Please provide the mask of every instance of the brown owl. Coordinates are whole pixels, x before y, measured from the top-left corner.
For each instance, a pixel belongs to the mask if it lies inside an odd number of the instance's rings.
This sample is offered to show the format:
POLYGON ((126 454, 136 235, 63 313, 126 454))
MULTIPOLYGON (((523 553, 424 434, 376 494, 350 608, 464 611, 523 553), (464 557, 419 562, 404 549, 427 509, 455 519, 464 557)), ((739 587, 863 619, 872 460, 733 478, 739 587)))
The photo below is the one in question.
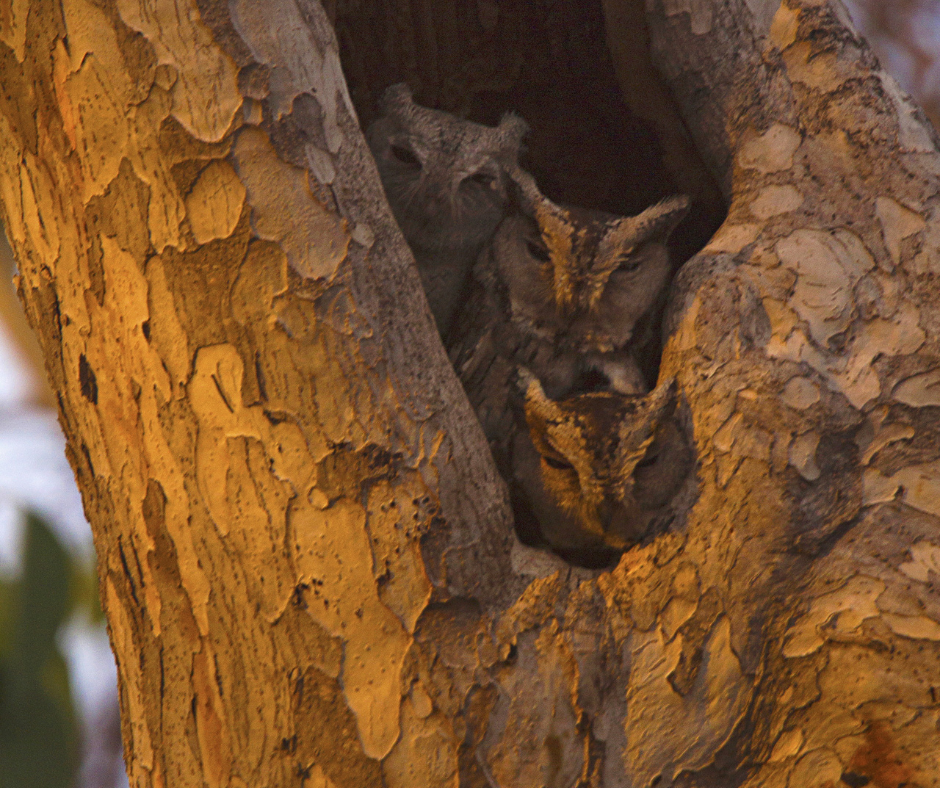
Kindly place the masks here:
POLYGON ((587 393, 559 400, 548 399, 537 377, 522 368, 519 378, 524 388, 524 416, 527 428, 516 431, 512 451, 512 479, 518 511, 529 507, 543 539, 563 557, 584 565, 602 565, 667 523, 673 514, 669 505, 692 470, 692 452, 675 415, 676 389, 670 380, 648 395, 626 395, 610 392, 587 393))
POLYGON ((497 127, 489 127, 415 104, 407 84, 389 86, 380 102, 381 115, 367 130, 367 139, 392 211, 414 254, 428 301, 442 336, 446 336, 451 320, 465 293, 468 276, 480 252, 507 213, 509 179, 505 167, 515 167, 526 125, 519 116, 506 115, 497 127))
POLYGON ((671 415, 675 395, 659 392, 645 399, 648 388, 632 354, 631 342, 636 324, 655 306, 672 271, 664 241, 688 209, 687 197, 673 197, 634 217, 623 217, 556 206, 539 193, 530 175, 512 168, 516 210, 502 222, 474 268, 474 288, 454 325, 449 344, 451 359, 488 438, 498 467, 513 491, 518 532, 525 542, 546 544, 574 562, 600 566, 655 527, 656 521, 669 516, 673 476, 684 480, 691 462, 689 450, 671 415), (514 382, 521 365, 532 380, 523 398, 514 382), (639 441, 633 468, 628 469, 630 444, 639 441), (554 427, 538 413, 557 410, 554 427), (661 503, 661 488, 669 491, 661 503))
POLYGON ((518 199, 518 211, 503 220, 492 241, 493 255, 500 279, 504 282, 513 319, 527 332, 579 352, 607 353, 625 348, 633 338, 636 325, 657 304, 672 272, 666 240, 688 211, 690 201, 684 196, 671 196, 631 218, 578 208, 558 206, 540 193, 532 177, 516 167, 512 172, 518 199))

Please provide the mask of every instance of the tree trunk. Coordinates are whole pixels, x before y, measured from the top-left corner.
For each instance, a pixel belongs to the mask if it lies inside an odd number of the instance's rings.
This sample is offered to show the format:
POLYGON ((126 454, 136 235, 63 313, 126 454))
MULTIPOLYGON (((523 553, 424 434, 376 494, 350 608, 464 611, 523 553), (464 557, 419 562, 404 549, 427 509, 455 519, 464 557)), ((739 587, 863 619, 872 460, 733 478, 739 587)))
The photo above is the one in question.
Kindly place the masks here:
POLYGON ((940 450, 936 211, 940 161, 934 133, 856 37, 837 1, 649 0, 646 16, 634 0, 540 2, 327 2, 344 57, 319 2, 11 1, 0 12, 0 195, 29 320, 38 332, 99 555, 100 588, 119 669, 125 750, 132 785, 474 786, 940 786, 940 450), (683 244, 701 247, 730 205, 719 231, 681 271, 673 288, 660 376, 676 376, 696 442, 698 487, 685 517, 607 572, 578 569, 515 540, 505 494, 482 435, 437 338, 407 249, 391 217, 357 123, 385 84, 407 76, 422 101, 485 119, 513 104, 533 123, 530 166, 551 194, 621 212, 681 188, 697 203, 683 244), (675 105, 643 56, 647 29, 653 58, 676 97, 675 105), (658 144, 656 157, 623 144, 658 144))

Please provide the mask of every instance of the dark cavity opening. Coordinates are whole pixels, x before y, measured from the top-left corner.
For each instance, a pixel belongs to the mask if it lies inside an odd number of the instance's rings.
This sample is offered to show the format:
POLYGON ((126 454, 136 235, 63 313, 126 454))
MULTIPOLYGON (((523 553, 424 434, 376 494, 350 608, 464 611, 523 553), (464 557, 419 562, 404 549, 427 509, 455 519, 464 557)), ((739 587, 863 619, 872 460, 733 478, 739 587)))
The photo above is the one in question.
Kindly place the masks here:
MULTIPOLYGON (((543 192, 554 201, 633 216, 664 197, 682 192, 692 198, 692 210, 669 240, 675 269, 705 245, 727 214, 719 188, 692 144, 667 89, 649 60, 643 0, 492 0, 424 2, 417 0, 337 0, 324 3, 337 31, 343 67, 354 104, 364 128, 376 117, 376 102, 388 85, 404 81, 411 85, 418 103, 492 125, 507 111, 517 111, 531 126, 523 166, 533 174, 543 192), (608 41, 605 12, 617 16, 617 34, 608 41)), ((653 348, 640 363, 652 384, 658 372, 660 348, 653 348)))
MULTIPOLYGON (((556 202, 623 215, 635 215, 666 196, 684 193, 691 198, 692 209, 669 239, 674 272, 708 242, 728 211, 717 184, 692 143, 669 91, 650 62, 643 0, 435 0, 323 0, 336 29, 344 72, 363 130, 376 118, 377 101, 389 84, 408 82, 417 103, 494 126, 506 111, 518 112, 531 127, 522 164, 535 178, 542 192, 556 202), (608 37, 608 27, 618 32, 608 37)), ((516 531, 524 543, 538 545, 538 525, 516 495, 516 531)), ((656 338, 638 360, 650 386, 657 380, 662 347, 656 338)), ((561 556, 572 563, 599 568, 615 564, 620 553, 561 556)), ((576 391, 594 391, 610 382, 599 372, 586 374, 577 384, 576 391)), ((661 333, 662 303, 639 328, 658 338, 661 333)))

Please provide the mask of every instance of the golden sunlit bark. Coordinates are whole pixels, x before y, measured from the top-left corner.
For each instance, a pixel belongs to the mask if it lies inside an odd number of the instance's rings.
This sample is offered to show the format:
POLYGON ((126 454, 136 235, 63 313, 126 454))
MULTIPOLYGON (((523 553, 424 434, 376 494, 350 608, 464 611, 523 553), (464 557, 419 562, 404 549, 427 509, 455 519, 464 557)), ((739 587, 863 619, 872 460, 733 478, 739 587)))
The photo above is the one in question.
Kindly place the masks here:
MULTIPOLYGON (((316 772, 339 784, 376 784, 400 736, 402 683, 413 662, 413 628, 436 586, 491 602, 507 593, 509 522, 502 483, 495 475, 483 438, 441 348, 349 103, 330 30, 317 3, 243 4, 231 18, 204 20, 194 6, 78 2, 14 4, 3 29, 2 186, 3 216, 20 265, 20 287, 29 318, 38 330, 97 548, 103 600, 120 671, 124 734, 132 784, 288 784, 316 772)), ((436 735, 437 719, 417 718, 411 734, 436 735)))

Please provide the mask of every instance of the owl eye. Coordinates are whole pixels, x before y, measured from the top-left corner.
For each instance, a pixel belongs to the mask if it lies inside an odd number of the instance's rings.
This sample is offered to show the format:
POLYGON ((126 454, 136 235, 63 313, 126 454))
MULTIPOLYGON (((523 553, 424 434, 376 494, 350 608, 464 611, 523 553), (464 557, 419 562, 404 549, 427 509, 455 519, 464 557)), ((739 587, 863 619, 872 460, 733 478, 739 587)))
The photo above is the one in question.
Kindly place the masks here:
POLYGON ((655 464, 658 460, 658 456, 659 452, 651 447, 651 448, 643 459, 637 463, 636 468, 637 469, 649 467, 655 464))
POLYGON ((527 250, 532 257, 544 263, 548 263, 551 259, 548 250, 540 244, 529 239, 526 243, 527 250))
POLYGON ((485 188, 493 188, 497 179, 493 174, 480 171, 468 176, 465 180, 465 182, 471 182, 485 188))
POLYGON ((618 270, 629 273, 637 270, 641 265, 642 261, 632 256, 627 255, 620 258, 618 262, 618 270))
POLYGON ((559 458, 547 455, 543 455, 542 458, 547 465, 552 468, 558 470, 574 470, 573 466, 569 463, 559 458))
POLYGON ((604 371, 592 367, 580 372, 569 394, 578 393, 586 393, 602 391, 609 389, 611 385, 611 379, 604 371))
POLYGON ((420 167, 421 163, 419 159, 413 151, 406 147, 392 144, 390 147, 391 154, 400 162, 411 167, 420 167))

